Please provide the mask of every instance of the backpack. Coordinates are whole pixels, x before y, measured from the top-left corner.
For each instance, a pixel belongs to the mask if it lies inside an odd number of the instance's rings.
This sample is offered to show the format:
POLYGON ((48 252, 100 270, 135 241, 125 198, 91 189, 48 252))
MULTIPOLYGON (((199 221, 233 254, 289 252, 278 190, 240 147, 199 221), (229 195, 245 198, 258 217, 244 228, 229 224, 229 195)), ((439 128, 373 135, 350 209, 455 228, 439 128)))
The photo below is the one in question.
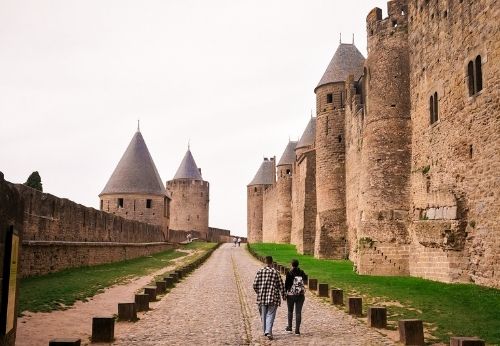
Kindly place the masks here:
POLYGON ((292 295, 303 295, 305 292, 305 288, 302 276, 295 276, 293 280, 293 283, 289 291, 289 294, 292 295))

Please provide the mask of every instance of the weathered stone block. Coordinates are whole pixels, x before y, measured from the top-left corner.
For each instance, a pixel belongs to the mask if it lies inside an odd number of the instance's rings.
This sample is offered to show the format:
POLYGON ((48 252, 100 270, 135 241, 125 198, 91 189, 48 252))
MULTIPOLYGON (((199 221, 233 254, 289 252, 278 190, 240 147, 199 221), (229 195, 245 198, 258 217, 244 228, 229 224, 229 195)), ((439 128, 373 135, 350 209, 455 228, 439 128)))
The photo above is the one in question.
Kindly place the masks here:
POLYGON ((318 280, 316 279, 312 279, 312 278, 308 280, 308 284, 309 290, 314 291, 316 291, 318 286, 318 280))
POLYGON ((393 213, 393 218, 396 220, 403 220, 407 219, 408 215, 408 211, 404 210, 394 210, 393 213))
POLYGON ((400 342, 404 345, 424 345, 424 341, 423 324, 421 320, 413 319, 407 319, 398 321, 398 326, 400 338, 400 342))
POLYGON ((81 339, 75 338, 56 338, 58 339, 53 339, 49 341, 49 346, 80 346, 81 344, 81 339))
POLYGON ((135 302, 137 311, 145 311, 149 310, 149 295, 145 294, 136 294, 135 297, 135 302))
POLYGON ((118 303, 118 319, 124 321, 133 321, 137 320, 137 310, 135 302, 131 302, 133 303, 118 303))
POLYGON ((156 284, 156 289, 158 294, 160 294, 165 293, 166 289, 166 285, 165 281, 157 281, 156 284))
POLYGON ((174 279, 174 283, 178 282, 179 281, 179 277, 177 273, 173 272, 175 273, 171 273, 168 275, 174 279))
POLYGON ((114 339, 114 329, 115 321, 114 317, 94 317, 92 320, 92 342, 112 342, 114 339))
POLYGON ((481 339, 474 337, 451 337, 450 340, 450 346, 483 346, 485 345, 485 341, 481 339))
POLYGON ((318 296, 321 297, 328 297, 329 291, 329 285, 326 283, 319 283, 318 286, 318 296))
POLYGON ((453 220, 457 219, 457 207, 455 206, 451 207, 449 207, 445 208, 444 218, 446 219, 453 220))
POLYGON ((429 208, 428 210, 427 208, 426 215, 427 219, 432 220, 434 220, 436 215, 436 209, 434 208, 429 208))
POLYGON ((348 298, 349 314, 357 316, 361 316, 362 314, 362 298, 360 297, 350 297, 348 298))
POLYGON ((440 208, 436 208, 435 219, 438 220, 443 219, 443 214, 444 208, 442 207, 438 207, 440 208))
POLYGON ((183 275, 182 271, 180 270, 176 270, 175 272, 177 275, 179 280, 182 279, 183 275))
POLYGON ((339 289, 332 289, 331 292, 331 303, 335 305, 343 305, 343 290, 339 289))
POLYGON ((149 296, 149 301, 151 302, 156 301, 156 296, 157 292, 156 287, 150 286, 148 286, 144 288, 144 293, 149 296))
POLYGON ((381 328, 386 328, 387 326, 387 309, 384 307, 369 307, 367 312, 368 318, 368 324, 370 327, 381 328))

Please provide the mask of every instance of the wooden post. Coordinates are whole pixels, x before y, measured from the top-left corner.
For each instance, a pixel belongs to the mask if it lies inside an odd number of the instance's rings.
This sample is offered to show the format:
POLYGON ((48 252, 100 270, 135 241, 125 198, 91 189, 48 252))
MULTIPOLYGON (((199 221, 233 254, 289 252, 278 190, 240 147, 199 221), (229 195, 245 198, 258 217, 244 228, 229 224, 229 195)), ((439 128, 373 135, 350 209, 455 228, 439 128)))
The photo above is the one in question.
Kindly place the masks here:
POLYGON ((335 305, 343 305, 343 290, 339 289, 332 289, 331 292, 331 303, 335 305))
POLYGON ((361 316, 362 314, 362 298, 360 297, 349 297, 348 301, 349 307, 349 314, 357 316, 361 316))
POLYGON ((406 319, 398 321, 398 326, 400 338, 400 342, 404 345, 424 345, 423 321, 415 319, 406 319))
POLYGON ((136 294, 135 297, 135 302, 137 311, 148 311, 149 309, 149 295, 145 294, 136 294))
POLYGON ((174 279, 171 277, 165 277, 164 279, 166 286, 166 288, 170 288, 174 287, 174 279))
POLYGON ((451 337, 450 340, 450 346, 485 346, 485 341, 481 339, 474 337, 451 337))
POLYGON ((166 289, 166 285, 165 281, 157 281, 156 284, 157 293, 162 294, 160 293, 165 293, 166 289))
POLYGON ((53 339, 49 341, 49 346, 80 346, 81 344, 81 339, 75 338, 56 338, 58 339, 53 339))
POLYGON ((173 272, 175 273, 171 273, 168 275, 174 279, 174 283, 178 282, 179 281, 179 277, 177 273, 173 272))
POLYGON ((144 294, 148 295, 149 297, 149 301, 152 302, 156 301, 156 287, 150 286, 146 286, 144 289, 144 294))
POLYGON ((133 321, 137 320, 137 311, 135 302, 131 302, 133 303, 118 303, 118 319, 124 321, 133 321))
POLYGON ((318 296, 321 297, 328 297, 329 291, 329 285, 326 283, 319 283, 318 286, 318 296))
POLYGON ((114 339, 114 327, 115 321, 114 317, 94 317, 92 320, 92 342, 112 342, 114 339))
POLYGON ((369 307, 367 312, 368 318, 368 324, 370 327, 381 328, 386 328, 387 326, 387 311, 385 307, 369 307))
POLYGON ((179 280, 182 279, 183 275, 183 274, 180 270, 176 270, 175 272, 177 275, 179 280))
POLYGON ((312 278, 307 281, 309 281, 308 283, 308 287, 310 291, 316 291, 318 286, 318 280, 316 279, 312 279, 312 278))

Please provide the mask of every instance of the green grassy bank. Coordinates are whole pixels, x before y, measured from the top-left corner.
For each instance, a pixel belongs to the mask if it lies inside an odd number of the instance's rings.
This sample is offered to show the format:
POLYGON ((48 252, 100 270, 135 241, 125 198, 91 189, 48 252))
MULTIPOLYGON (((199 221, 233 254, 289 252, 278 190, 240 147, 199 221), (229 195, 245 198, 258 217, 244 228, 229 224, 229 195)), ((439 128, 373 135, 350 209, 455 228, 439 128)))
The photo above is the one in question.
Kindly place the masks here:
POLYGON ((275 261, 283 265, 289 265, 291 259, 295 258, 299 260, 301 268, 312 278, 316 278, 320 282, 329 283, 331 288, 340 288, 344 290, 344 299, 350 295, 361 295, 364 299, 364 308, 369 305, 387 305, 388 312, 389 328, 395 328, 397 320, 405 318, 417 318, 423 320, 433 338, 427 341, 440 341, 449 342, 449 336, 476 336, 480 337, 490 344, 500 344, 500 290, 469 284, 448 284, 412 277, 377 276, 359 275, 354 272, 352 262, 344 260, 320 260, 307 255, 298 255, 294 245, 270 244, 252 244, 251 247, 256 254, 263 256, 272 255, 275 261))
POLYGON ((194 242, 183 246, 176 250, 170 250, 145 257, 107 264, 69 269, 54 273, 41 276, 25 278, 21 280, 20 288, 19 307, 20 312, 29 311, 34 312, 58 310, 72 305, 79 300, 86 300, 107 287, 124 282, 132 278, 145 275, 170 265, 173 260, 180 257, 187 257, 181 262, 188 262, 197 258, 216 245, 215 243, 194 242), (181 250, 194 250, 191 255, 181 250))

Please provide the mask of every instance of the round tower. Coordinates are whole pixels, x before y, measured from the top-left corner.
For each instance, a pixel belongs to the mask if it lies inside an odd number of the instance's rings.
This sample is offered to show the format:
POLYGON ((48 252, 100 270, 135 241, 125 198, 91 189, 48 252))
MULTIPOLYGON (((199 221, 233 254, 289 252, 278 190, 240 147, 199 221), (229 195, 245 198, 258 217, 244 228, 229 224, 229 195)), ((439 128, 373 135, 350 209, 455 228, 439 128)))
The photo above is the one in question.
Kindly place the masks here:
POLYGON ((102 192, 99 194, 100 200, 100 209, 123 217, 129 219, 162 226, 166 232, 168 228, 169 222, 169 198, 141 133, 138 129, 102 192))
POLYGON ((289 141, 289 142, 277 165, 277 182, 276 186, 277 192, 277 233, 275 239, 276 243, 290 243, 292 220, 292 205, 291 207, 292 195, 293 165, 295 162, 295 147, 297 143, 296 141, 289 141))
POLYGON ((197 166, 189 148, 186 153, 173 179, 167 182, 167 190, 171 196, 171 205, 170 228, 173 230, 187 231, 185 232, 195 231, 200 233, 198 236, 205 240, 208 236, 209 218, 209 183, 202 178, 201 170, 197 166))
POLYGON ((382 11, 376 8, 367 15, 368 49, 368 56, 365 66, 365 81, 366 99, 361 162, 359 210, 360 216, 358 235, 361 243, 368 241, 371 246, 360 246, 358 269, 360 273, 389 275, 394 274, 408 274, 408 258, 403 245, 408 242, 407 228, 409 205, 409 184, 411 165, 411 129, 410 106, 408 34, 407 7, 406 0, 396 0, 388 3, 389 17, 382 20, 382 11), (381 259, 372 248, 372 244, 384 254, 381 259))
POLYGON ((264 192, 268 187, 273 185, 275 181, 275 162, 274 158, 269 159, 265 158, 256 174, 252 180, 247 186, 247 238, 249 243, 257 243, 263 241, 263 198, 264 192))
POLYGON ((317 114, 316 135, 316 187, 317 205, 316 238, 314 256, 320 258, 342 258, 346 256, 346 239, 347 235, 346 214, 345 149, 345 137, 344 132, 346 95, 345 88, 345 82, 349 75, 354 75, 356 80, 362 75, 363 71, 364 58, 354 44, 341 43, 337 49, 332 59, 318 85, 315 89, 317 114))

